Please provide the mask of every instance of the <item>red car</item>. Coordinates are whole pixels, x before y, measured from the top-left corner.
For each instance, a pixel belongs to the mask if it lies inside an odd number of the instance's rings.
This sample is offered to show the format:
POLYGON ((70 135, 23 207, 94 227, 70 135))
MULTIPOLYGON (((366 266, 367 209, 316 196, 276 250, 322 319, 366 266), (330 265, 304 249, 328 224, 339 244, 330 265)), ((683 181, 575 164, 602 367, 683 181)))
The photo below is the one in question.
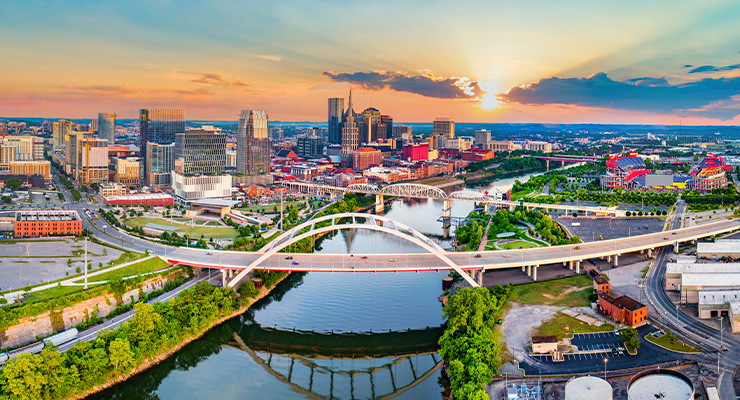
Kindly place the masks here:
POLYGON ((368 257, 367 256, 363 256, 363 257, 360 258, 362 259, 367 259, 368 257))

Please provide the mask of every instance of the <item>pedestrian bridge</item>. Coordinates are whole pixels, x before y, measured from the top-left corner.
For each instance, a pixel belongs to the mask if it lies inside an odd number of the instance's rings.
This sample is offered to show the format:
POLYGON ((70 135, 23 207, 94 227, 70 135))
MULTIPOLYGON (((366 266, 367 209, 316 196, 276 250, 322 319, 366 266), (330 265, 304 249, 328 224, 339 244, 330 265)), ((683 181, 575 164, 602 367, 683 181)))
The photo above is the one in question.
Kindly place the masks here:
POLYGON ((649 256, 654 249, 666 246, 677 248, 679 244, 740 229, 740 221, 732 220, 679 229, 617 239, 578 244, 528 249, 472 252, 447 252, 420 232, 388 218, 369 214, 347 213, 326 216, 305 222, 288 231, 257 252, 222 251, 179 248, 168 252, 165 258, 170 262, 200 267, 221 269, 224 279, 230 278, 229 286, 234 287, 253 270, 282 270, 312 272, 345 272, 356 273, 440 271, 456 270, 471 286, 479 286, 483 270, 521 268, 536 280, 538 266, 560 263, 568 264, 571 269, 580 270, 580 261, 592 258, 608 257, 618 264, 619 255, 634 252, 647 252, 649 256), (415 244, 420 248, 418 253, 347 254, 295 253, 290 252, 291 245, 320 234, 345 229, 365 229, 392 235, 415 244))

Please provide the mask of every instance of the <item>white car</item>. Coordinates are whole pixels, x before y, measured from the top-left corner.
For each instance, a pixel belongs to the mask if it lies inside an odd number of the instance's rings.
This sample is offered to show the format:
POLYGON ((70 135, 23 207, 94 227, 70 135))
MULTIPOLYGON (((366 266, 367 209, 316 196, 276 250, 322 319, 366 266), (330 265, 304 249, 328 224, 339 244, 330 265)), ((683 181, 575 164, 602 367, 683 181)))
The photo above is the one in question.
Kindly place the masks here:
POLYGON ((395 262, 398 261, 394 258, 392 258, 387 261, 391 262, 395 262))

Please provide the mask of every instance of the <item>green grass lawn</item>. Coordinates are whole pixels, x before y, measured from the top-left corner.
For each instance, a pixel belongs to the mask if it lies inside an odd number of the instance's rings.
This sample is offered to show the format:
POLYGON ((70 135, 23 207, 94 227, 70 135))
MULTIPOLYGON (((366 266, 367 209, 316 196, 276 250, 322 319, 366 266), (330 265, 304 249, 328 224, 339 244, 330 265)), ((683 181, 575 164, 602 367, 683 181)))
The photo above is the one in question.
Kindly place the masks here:
POLYGON ((691 353, 701 353, 697 349, 684 343, 677 339, 671 340, 668 335, 664 335, 659 338, 655 338, 652 333, 649 334, 644 337, 648 341, 671 350, 680 352, 691 353))
POLYGON ((29 295, 24 298, 24 303, 29 304, 44 301, 55 298, 72 294, 78 292, 80 292, 84 290, 82 286, 58 286, 35 292, 29 293, 29 295))
MULTIPOLYGON (((266 213, 272 213, 276 206, 278 214, 280 211, 280 203, 274 203, 276 204, 255 205, 243 208, 239 208, 236 210, 244 212, 261 213, 261 214, 266 213)), ((290 202, 283 202, 283 208, 285 209, 289 206, 294 206, 300 204, 305 204, 305 201, 292 201, 290 202)))
POLYGON ((512 242, 504 244, 498 246, 504 249, 523 249, 539 247, 537 244, 521 240, 520 240, 512 242))
POLYGON ((509 299, 514 302, 527 304, 550 305, 574 307, 579 306, 590 306, 589 295, 592 289, 592 280, 585 275, 578 275, 578 276, 514 286, 509 299))
POLYGON ((572 337, 574 333, 608 332, 613 330, 614 326, 607 324, 603 324, 600 326, 590 325, 568 315, 558 312, 555 316, 536 329, 533 334, 535 336, 556 336, 560 340, 572 337))
POLYGON ((187 224, 183 224, 167 219, 139 217, 125 219, 125 224, 130 227, 142 227, 149 223, 153 223, 165 226, 169 226, 179 228, 175 231, 180 235, 186 234, 195 239, 200 238, 202 234, 206 238, 234 238, 238 236, 238 231, 231 227, 219 227, 191 226, 187 224))
POLYGON ((122 264, 128 262, 138 259, 142 258, 145 256, 140 253, 135 253, 127 252, 120 255, 117 259, 110 261, 105 265, 109 267, 122 264))
MULTIPOLYGON (((88 278, 92 281, 103 281, 111 279, 127 277, 152 272, 165 267, 169 264, 158 257, 155 257, 150 259, 141 261, 137 263, 106 273, 88 278)), ((76 282, 80 282, 79 278, 76 282)))

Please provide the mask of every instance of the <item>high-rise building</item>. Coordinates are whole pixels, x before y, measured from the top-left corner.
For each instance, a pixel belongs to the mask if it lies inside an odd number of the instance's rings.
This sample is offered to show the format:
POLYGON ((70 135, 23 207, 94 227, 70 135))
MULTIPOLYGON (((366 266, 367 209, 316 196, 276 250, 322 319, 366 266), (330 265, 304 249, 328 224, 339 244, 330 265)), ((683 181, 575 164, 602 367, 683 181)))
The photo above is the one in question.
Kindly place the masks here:
MULTIPOLYGON (((141 173, 145 179, 149 179, 148 160, 148 143, 161 144, 165 145, 174 144, 176 134, 185 132, 185 112, 181 109, 140 109, 139 113, 140 135, 140 152, 143 167, 141 173)), ((151 185, 155 184, 146 180, 146 184, 151 185)), ((171 169, 167 171, 168 174, 173 170, 171 169)))
POLYGON ((455 125, 454 121, 450 118, 436 118, 433 123, 433 130, 432 135, 437 136, 442 136, 452 138, 455 136, 455 125))
POLYGON ((412 136, 412 127, 408 126, 398 125, 392 127, 393 135, 391 136, 395 139, 408 139, 410 140, 412 136))
POLYGON ((175 195, 175 201, 179 204, 189 206, 190 202, 206 198, 230 199, 232 194, 232 176, 228 175, 190 176, 185 176, 173 171, 171 174, 171 185, 175 195))
POLYGON ((13 146, 15 149, 15 161, 44 161, 43 141, 43 137, 31 136, 7 136, 0 139, 0 144, 8 146, 13 146))
POLYGON ((64 120, 60 120, 53 123, 52 134, 52 150, 57 151, 61 150, 65 144, 65 137, 72 132, 72 122, 64 120))
POLYGON ((75 177, 78 182, 85 185, 89 185, 95 183, 108 182, 108 142, 104 139, 86 137, 77 141, 77 159, 75 177))
POLYGON ((481 146, 485 148, 489 145, 488 144, 491 140, 491 131, 489 131, 485 129, 480 129, 482 130, 476 130, 475 133, 475 145, 477 146, 481 146))
POLYGON ((341 144, 341 124, 344 111, 344 98, 328 98, 328 140, 330 144, 341 144))
POLYGON ((115 158, 115 168, 114 181, 130 187, 138 187, 140 184, 140 160, 136 157, 130 157, 126 158, 115 158))
POLYGON ((242 110, 237 130, 237 173, 245 175, 257 175, 264 174, 269 172, 270 155, 270 146, 268 114, 262 110, 242 110))
POLYGON ((156 187, 169 186, 171 182, 171 173, 175 168, 174 162, 175 158, 175 143, 165 144, 160 144, 149 142, 146 146, 146 152, 147 156, 145 160, 142 160, 142 165, 145 165, 146 173, 145 181, 147 185, 156 187))
POLYGON ((97 126, 98 138, 108 140, 109 145, 115 144, 115 125, 116 113, 99 113, 97 122, 98 128, 97 126))
POLYGON ((360 141, 364 143, 368 143, 377 141, 378 137, 378 124, 380 123, 381 117, 380 111, 372 107, 369 107, 362 112, 362 119, 363 123, 360 132, 360 141))
POLYGON ((351 168, 353 151, 358 148, 358 140, 359 132, 356 120, 357 116, 353 109, 351 89, 350 91, 347 110, 343 113, 342 118, 341 131, 342 129, 342 143, 341 141, 342 149, 341 158, 342 166, 351 168))
POLYGON ((199 174, 211 175, 224 173, 226 165, 226 136, 223 134, 201 129, 196 129, 181 133, 176 134, 175 141, 175 170, 179 173, 187 176, 199 174))
POLYGON ((306 134, 297 138, 297 153, 299 157, 304 158, 320 158, 323 154, 323 140, 318 136, 306 134))
POLYGON ((380 123, 378 129, 378 139, 388 139, 393 138, 393 118, 388 115, 381 115, 380 119, 380 123), (385 129, 381 129, 381 124, 385 129))

